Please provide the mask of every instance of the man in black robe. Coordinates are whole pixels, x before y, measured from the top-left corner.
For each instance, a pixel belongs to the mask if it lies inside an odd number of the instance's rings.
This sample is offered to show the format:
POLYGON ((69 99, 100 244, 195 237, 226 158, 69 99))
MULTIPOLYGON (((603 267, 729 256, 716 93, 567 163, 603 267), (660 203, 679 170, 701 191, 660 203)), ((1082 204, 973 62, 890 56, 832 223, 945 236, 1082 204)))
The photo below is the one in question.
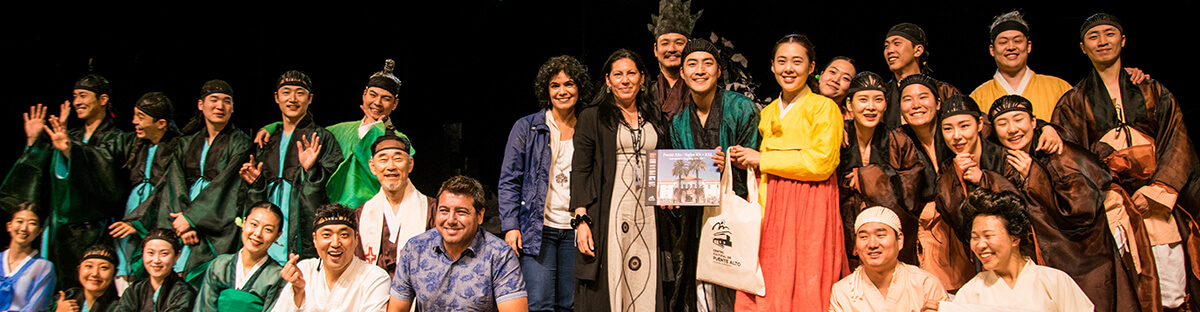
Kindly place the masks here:
MULTIPOLYGON (((885 126, 889 129, 893 129, 902 124, 900 108, 900 95, 899 84, 905 78, 914 74, 924 74, 928 75, 932 72, 927 64, 928 53, 927 49, 928 43, 924 30, 912 23, 902 23, 894 26, 889 30, 885 37, 883 53, 888 66, 893 75, 894 79, 888 83, 889 105, 884 114, 883 121, 885 126)), ((953 95, 961 93, 958 89, 947 83, 935 80, 937 86, 935 93, 938 97, 938 101, 943 101, 953 95)))
MULTIPOLYGON (((83 206, 84 201, 80 194, 71 192, 72 188, 92 184, 82 180, 68 181, 54 178, 51 160, 59 156, 43 131, 47 122, 56 123, 66 127, 67 118, 73 109, 84 124, 67 130, 67 135, 70 140, 93 146, 105 143, 122 132, 114 126, 109 110, 111 89, 109 81, 103 77, 95 74, 90 74, 75 82, 71 101, 61 104, 59 116, 46 116, 46 108, 36 106, 24 117, 27 138, 25 151, 13 166, 0 189, 0 207, 11 213, 11 207, 20 202, 35 202, 46 207, 51 207, 51 214, 46 221, 48 235, 43 239, 41 248, 47 259, 55 263, 79 263, 79 251, 91 245, 104 243, 107 237, 105 229, 110 221, 105 220, 118 215, 116 211, 106 211, 83 206)), ((57 265, 55 268, 61 290, 79 285, 74 265, 57 265)), ((119 188, 106 190, 124 193, 119 188)))
POLYGON ((302 72, 293 70, 282 74, 276 82, 275 100, 279 107, 283 119, 282 126, 270 136, 266 145, 241 166, 239 173, 246 183, 250 184, 248 195, 252 202, 267 200, 279 206, 284 214, 284 223, 280 239, 270 247, 269 256, 280 264, 286 263, 290 254, 298 254, 302 258, 317 257, 311 234, 314 214, 317 208, 329 202, 325 189, 326 182, 343 160, 341 149, 332 133, 316 124, 308 109, 313 99, 311 78, 302 72))

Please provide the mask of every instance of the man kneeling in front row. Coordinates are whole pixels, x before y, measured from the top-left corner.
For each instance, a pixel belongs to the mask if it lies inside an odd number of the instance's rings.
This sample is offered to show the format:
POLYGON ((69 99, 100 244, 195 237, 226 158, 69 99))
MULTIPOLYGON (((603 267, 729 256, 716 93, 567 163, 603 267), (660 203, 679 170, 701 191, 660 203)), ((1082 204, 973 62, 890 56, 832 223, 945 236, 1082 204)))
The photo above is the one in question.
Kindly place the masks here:
POLYGON ((504 240, 482 230, 484 193, 481 184, 474 179, 463 176, 455 176, 444 182, 439 190, 434 224, 435 230, 429 230, 410 239, 401 251, 395 274, 391 283, 391 296, 388 311, 395 312, 410 311, 414 303, 423 311, 527 311, 528 307, 524 282, 516 253, 504 240))
POLYGON ((899 218, 892 210, 876 206, 862 211, 857 217, 854 224, 856 231, 856 245, 854 251, 863 264, 851 274, 833 285, 829 311, 911 311, 922 310, 926 307, 936 309, 936 301, 947 301, 947 293, 942 284, 935 276, 915 266, 905 264, 898 261, 898 255, 904 239, 899 218))

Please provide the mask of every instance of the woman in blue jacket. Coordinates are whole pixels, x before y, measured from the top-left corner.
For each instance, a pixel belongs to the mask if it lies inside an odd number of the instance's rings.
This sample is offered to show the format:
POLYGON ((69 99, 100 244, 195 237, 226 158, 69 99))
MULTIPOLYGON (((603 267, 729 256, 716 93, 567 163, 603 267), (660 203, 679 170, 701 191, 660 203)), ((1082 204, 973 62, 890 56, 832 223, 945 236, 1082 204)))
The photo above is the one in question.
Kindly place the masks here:
POLYGON ((525 280, 539 282, 527 284, 529 311, 573 311, 575 236, 571 223, 573 217, 570 211, 570 181, 574 128, 581 98, 590 98, 592 85, 585 66, 572 56, 562 55, 550 59, 542 65, 535 80, 535 90, 541 110, 517 120, 508 137, 499 183, 499 209, 505 240, 519 255, 525 280))

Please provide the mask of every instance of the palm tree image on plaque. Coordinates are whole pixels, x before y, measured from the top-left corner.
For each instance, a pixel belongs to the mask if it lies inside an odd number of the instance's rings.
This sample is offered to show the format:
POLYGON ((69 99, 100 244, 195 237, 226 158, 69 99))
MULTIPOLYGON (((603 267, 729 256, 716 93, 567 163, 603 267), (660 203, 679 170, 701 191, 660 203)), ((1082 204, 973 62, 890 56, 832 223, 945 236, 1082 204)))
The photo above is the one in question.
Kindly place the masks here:
POLYGON ((652 151, 649 156, 649 161, 645 171, 647 184, 646 191, 646 205, 712 206, 717 206, 720 202, 720 172, 712 159, 716 152, 715 150, 684 150, 664 149, 652 151), (670 171, 658 171, 659 164, 670 164, 670 171))

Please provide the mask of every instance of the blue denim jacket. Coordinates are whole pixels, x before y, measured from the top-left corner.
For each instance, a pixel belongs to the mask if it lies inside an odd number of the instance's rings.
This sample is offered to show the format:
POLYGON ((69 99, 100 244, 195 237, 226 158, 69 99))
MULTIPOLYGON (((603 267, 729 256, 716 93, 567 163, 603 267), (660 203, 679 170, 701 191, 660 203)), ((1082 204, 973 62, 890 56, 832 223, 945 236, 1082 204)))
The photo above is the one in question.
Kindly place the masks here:
POLYGON ((550 144, 551 140, 549 127, 546 123, 546 110, 542 110, 517 120, 511 129, 505 149, 498 187, 499 211, 502 232, 518 228, 522 237, 521 255, 539 255, 544 221, 544 211, 549 185, 549 173, 552 160, 550 144))

